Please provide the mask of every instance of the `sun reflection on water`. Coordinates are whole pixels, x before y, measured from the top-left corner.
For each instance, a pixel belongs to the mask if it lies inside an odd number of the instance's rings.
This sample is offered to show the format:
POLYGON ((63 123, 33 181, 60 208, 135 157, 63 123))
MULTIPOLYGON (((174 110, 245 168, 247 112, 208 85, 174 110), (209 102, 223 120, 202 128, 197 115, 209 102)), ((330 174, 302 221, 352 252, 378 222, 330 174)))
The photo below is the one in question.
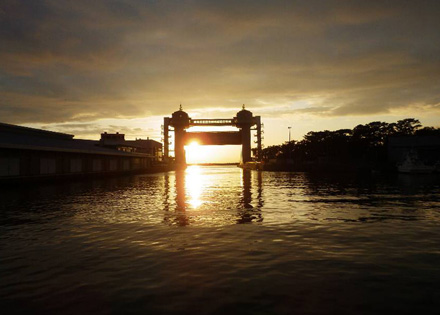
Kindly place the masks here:
POLYGON ((262 196, 262 178, 259 172, 247 170, 241 170, 231 167, 208 167, 193 165, 183 170, 179 170, 169 176, 172 182, 174 176, 175 186, 171 189, 167 186, 169 182, 165 181, 164 193, 174 195, 174 199, 167 197, 163 197, 166 201, 164 206, 165 214, 164 221, 168 224, 175 224, 181 226, 194 225, 226 225, 236 223, 262 222, 263 219, 261 209, 263 205, 262 196), (253 190, 253 180, 255 185, 253 190), (172 210, 175 205, 175 211, 172 210))
POLYGON ((198 165, 189 166, 186 170, 185 175, 185 187, 189 195, 188 203, 195 209, 202 205, 203 201, 201 200, 201 196, 203 188, 203 178, 201 173, 201 169, 198 165))

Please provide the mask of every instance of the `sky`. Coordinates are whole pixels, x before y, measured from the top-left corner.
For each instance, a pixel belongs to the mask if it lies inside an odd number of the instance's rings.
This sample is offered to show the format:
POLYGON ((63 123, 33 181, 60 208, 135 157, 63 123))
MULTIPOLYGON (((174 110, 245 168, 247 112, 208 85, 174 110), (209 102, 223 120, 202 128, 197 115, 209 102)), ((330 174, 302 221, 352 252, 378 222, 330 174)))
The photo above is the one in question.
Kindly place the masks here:
MULTIPOLYGON (((391 122, 410 117, 418 118, 425 126, 440 126, 440 1, 313 1, 198 1, 96 0, 92 1, 34 0, 25 1, 1 0, 0 5, 0 122, 16 124, 75 134, 77 138, 98 139, 101 132, 123 132, 128 139, 149 137, 160 141, 163 116, 169 116, 182 105, 192 118, 233 118, 243 104, 256 115, 260 115, 265 126, 265 146, 278 144, 288 140, 288 127, 292 127, 292 139, 300 140, 307 131, 332 130, 347 128, 377 120, 391 122)), ((214 162, 216 158, 226 162, 239 161, 239 147, 206 147, 207 162, 214 162)))

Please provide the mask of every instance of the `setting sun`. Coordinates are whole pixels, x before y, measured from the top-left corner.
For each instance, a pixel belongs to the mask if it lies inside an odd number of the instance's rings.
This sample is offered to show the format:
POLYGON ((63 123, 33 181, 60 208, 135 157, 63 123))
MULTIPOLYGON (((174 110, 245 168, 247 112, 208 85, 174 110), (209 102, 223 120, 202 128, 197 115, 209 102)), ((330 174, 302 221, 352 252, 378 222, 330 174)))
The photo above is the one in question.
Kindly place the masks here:
POLYGON ((238 163, 240 156, 240 147, 232 145, 201 145, 195 141, 186 146, 185 145, 186 159, 188 164, 215 163, 238 163))
POLYGON ((185 146, 185 147, 187 162, 191 164, 194 164, 206 162, 206 160, 209 160, 209 157, 212 156, 209 151, 209 147, 200 145, 198 142, 194 141, 189 144, 189 145, 185 146))

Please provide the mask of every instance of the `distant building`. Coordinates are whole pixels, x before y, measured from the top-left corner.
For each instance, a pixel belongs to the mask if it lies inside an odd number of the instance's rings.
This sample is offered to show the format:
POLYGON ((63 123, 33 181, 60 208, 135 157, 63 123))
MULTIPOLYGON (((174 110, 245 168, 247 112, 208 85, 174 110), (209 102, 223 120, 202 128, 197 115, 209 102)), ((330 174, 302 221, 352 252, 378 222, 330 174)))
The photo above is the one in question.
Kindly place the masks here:
POLYGON ((151 156, 156 160, 154 161, 162 161, 163 154, 162 153, 162 143, 159 142, 151 139, 146 138, 148 139, 137 139, 133 141, 133 146, 137 148, 136 152, 149 154, 151 156))
POLYGON ((144 153, 149 155, 156 161, 162 161, 162 143, 148 138, 147 139, 125 140, 125 135, 118 133, 109 133, 105 132, 101 134, 101 138, 98 145, 105 147, 112 148, 119 151, 130 152, 144 153))
POLYGON ((123 134, 104 134, 100 141, 75 139, 73 135, 7 124, 0 122, 0 179, 19 178, 62 177, 74 175, 139 172, 146 171, 152 168, 154 164, 162 160, 162 144, 151 139, 143 140, 126 141, 123 134))

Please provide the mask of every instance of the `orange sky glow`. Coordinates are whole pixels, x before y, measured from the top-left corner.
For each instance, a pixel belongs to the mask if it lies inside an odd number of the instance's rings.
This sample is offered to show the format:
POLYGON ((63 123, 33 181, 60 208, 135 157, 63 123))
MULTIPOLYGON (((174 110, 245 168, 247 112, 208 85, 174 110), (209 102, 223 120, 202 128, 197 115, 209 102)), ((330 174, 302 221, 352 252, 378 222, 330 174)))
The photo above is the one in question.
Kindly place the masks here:
MULTIPOLYGON (((300 140, 307 131, 332 130, 352 127, 373 121, 391 122, 410 117, 417 118, 426 126, 439 126, 440 116, 440 3, 436 1, 294 1, 143 1, 137 0, 115 1, 42 1, 21 1, 3 0, 0 4, 0 122, 27 126, 74 134, 77 138, 98 139, 101 132, 121 132, 129 139, 149 137, 160 141, 163 117, 171 115, 181 104, 191 118, 233 118, 243 104, 256 115, 263 117, 265 146, 281 143, 288 140, 288 127, 292 127, 292 139, 300 140)), ((188 147, 189 162, 239 162, 241 148, 237 146, 188 147)))

